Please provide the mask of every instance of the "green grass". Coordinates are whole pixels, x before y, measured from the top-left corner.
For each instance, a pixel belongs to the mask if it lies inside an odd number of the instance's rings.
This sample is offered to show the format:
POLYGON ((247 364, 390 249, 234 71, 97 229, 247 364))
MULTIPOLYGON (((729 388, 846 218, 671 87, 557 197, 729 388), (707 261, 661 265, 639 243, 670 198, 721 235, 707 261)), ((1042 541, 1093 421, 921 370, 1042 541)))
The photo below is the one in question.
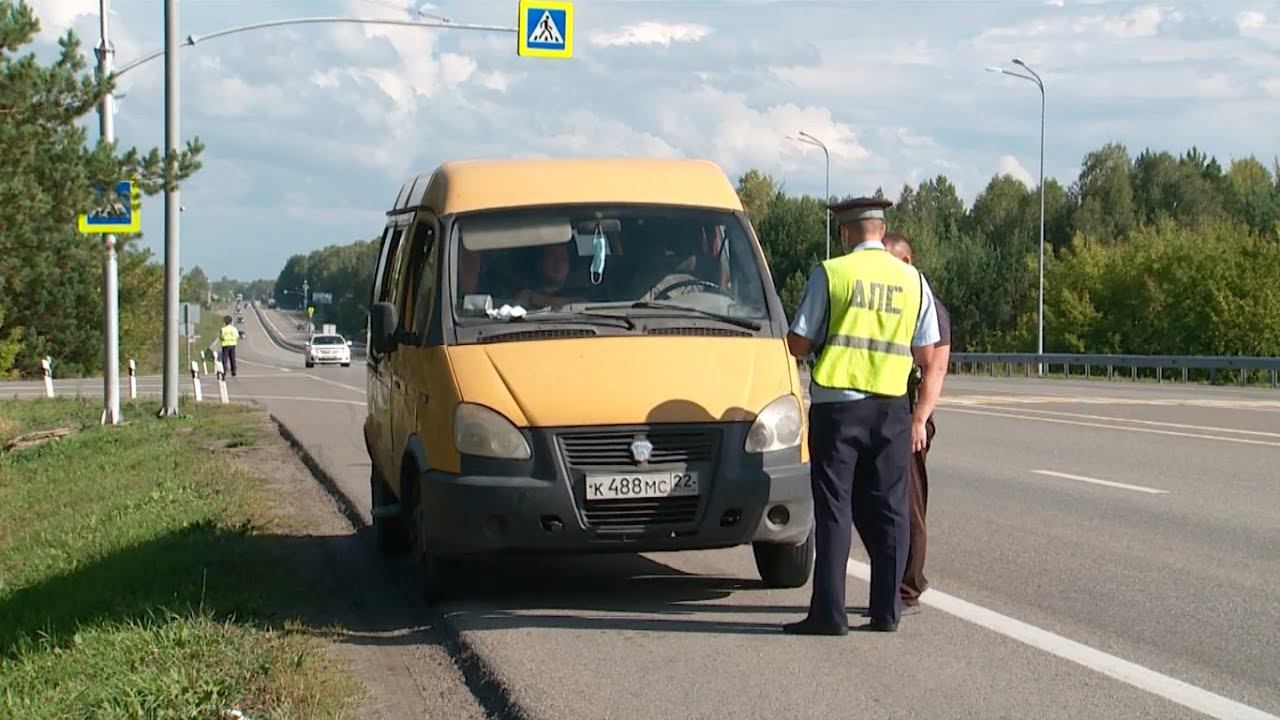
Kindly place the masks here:
POLYGON ((289 610, 310 590, 287 559, 309 539, 279 532, 264 481, 238 468, 227 456, 264 441, 266 426, 260 414, 240 406, 188 406, 183 417, 157 420, 150 405, 126 404, 125 416, 136 420, 116 428, 99 428, 97 402, 82 400, 0 401, 0 437, 38 429, 71 426, 81 430, 70 437, 0 456, 0 718, 212 718, 236 704, 254 718, 346 718, 358 690, 289 610))

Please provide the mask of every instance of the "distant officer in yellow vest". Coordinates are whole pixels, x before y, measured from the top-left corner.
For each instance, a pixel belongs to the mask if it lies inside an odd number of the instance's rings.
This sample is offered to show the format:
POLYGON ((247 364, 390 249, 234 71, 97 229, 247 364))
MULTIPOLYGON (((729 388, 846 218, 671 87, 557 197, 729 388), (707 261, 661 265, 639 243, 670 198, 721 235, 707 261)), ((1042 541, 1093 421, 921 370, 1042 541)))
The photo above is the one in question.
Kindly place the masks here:
POLYGON ((236 347, 239 337, 239 330, 234 326, 232 316, 223 316, 224 324, 220 330, 220 342, 222 353, 222 361, 224 365, 224 371, 228 371, 233 376, 237 376, 236 359, 236 347))
POLYGON ((816 355, 810 385, 809 444, 816 527, 816 558, 808 617, 783 628, 788 633, 810 635, 845 635, 849 630, 845 598, 846 574, 854 513, 858 515, 871 565, 870 621, 856 630, 895 632, 902 612, 898 591, 909 551, 908 466, 915 439, 907 394, 913 362, 928 367, 939 332, 933 294, 922 274, 886 251, 884 210, 893 203, 884 199, 860 198, 832 206, 846 254, 823 262, 812 271, 787 339, 790 352, 797 357, 816 355))

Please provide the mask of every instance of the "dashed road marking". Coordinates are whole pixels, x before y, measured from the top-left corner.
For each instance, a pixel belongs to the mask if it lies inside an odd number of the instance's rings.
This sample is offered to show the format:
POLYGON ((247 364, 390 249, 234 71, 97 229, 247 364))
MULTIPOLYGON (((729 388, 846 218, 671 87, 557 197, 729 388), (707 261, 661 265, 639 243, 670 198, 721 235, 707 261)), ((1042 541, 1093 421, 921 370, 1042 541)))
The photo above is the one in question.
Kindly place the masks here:
POLYGON ((1078 481, 1082 482, 1152 494, 1168 494, 1169 491, 1148 487, 1117 482, 1046 470, 1032 470, 1031 472, 1042 475, 1078 481))

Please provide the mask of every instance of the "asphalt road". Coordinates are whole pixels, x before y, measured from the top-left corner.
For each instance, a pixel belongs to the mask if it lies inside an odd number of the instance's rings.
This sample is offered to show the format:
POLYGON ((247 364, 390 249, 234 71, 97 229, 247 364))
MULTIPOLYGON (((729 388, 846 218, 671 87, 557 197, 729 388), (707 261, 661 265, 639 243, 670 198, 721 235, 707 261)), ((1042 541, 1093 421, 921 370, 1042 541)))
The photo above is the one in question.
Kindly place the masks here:
MULTIPOLYGON (((929 554, 926 570, 932 584, 922 613, 906 617, 897 635, 851 635, 845 638, 795 638, 779 634, 778 625, 802 617, 809 588, 776 592, 760 588, 748 548, 710 552, 489 562, 472 570, 466 595, 442 608, 452 626, 531 717, 662 718, 874 717, 879 718, 1082 718, 1274 717, 1280 714, 1280 604, 1274 597, 1280 557, 1280 391, 1171 385, 949 377, 930 463, 929 554)), ((250 312, 240 377, 230 381, 232 398, 253 397, 293 430, 368 520, 368 462, 362 443, 364 367, 303 369, 301 356, 267 343, 263 328, 250 312)), ((866 602, 866 560, 856 542, 847 592, 852 606, 866 602)), ((38 395, 39 383, 3 387, 0 394, 38 395)), ((100 392, 100 382, 87 381, 84 392, 100 392)))

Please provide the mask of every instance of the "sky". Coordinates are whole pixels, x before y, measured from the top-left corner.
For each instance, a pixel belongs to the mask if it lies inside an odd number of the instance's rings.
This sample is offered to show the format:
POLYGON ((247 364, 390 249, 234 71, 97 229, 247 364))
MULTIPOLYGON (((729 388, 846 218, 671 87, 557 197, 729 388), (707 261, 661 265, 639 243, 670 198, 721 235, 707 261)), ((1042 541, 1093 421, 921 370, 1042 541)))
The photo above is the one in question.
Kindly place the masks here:
MULTIPOLYGON (((251 31, 181 49, 180 134, 206 143, 203 169, 181 187, 181 266, 200 265, 210 277, 274 278, 290 255, 377 236, 402 183, 449 160, 476 157, 618 155, 688 156, 714 159, 733 180, 752 167, 771 173, 790 193, 824 194, 827 171, 821 150, 787 138, 803 130, 825 142, 830 152, 830 190, 833 195, 871 194, 879 186, 893 199, 902 186, 945 174, 968 203, 995 175, 1010 174, 1033 186, 1039 171, 1040 92, 1030 81, 984 71, 1021 56, 1046 84, 1045 174, 1071 183, 1085 153, 1116 140, 1135 153, 1147 148, 1179 153, 1194 145, 1223 161, 1254 154, 1269 165, 1280 149, 1280 1, 1254 0, 1102 2, 1097 0, 887 0, 827 2, 576 0, 574 59, 518 58, 515 33, 357 25, 312 25, 251 31)), ((423 3, 406 0, 180 0, 180 37, 266 20, 323 15, 406 19, 431 15, 457 22, 516 26, 516 0, 423 3)), ((163 146, 163 60, 156 60, 121 76, 115 130, 122 147, 163 146)), ((158 0, 111 0, 109 17, 117 67, 163 46, 163 3, 158 0)), ((90 53, 98 38, 98 0, 28 0, 43 22, 36 52, 50 58, 60 35, 72 28, 90 53)), ((144 198, 142 243, 163 258, 163 198, 144 198)), ((84 121, 96 138, 96 117, 84 121)))

